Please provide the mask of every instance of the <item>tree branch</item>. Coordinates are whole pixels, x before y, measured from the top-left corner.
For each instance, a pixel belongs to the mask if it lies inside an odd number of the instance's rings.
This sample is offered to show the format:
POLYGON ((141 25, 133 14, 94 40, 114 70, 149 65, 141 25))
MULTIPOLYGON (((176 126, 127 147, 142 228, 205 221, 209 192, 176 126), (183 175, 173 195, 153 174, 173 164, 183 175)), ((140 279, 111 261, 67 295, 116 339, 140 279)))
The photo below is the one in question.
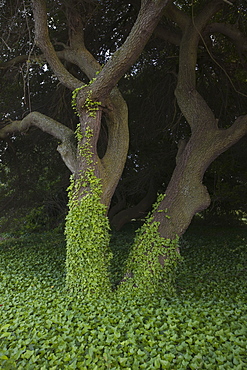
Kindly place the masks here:
POLYGON ((50 134, 62 142, 57 148, 57 149, 66 165, 72 171, 70 172, 75 172, 76 168, 76 149, 74 133, 73 131, 64 125, 38 112, 30 112, 26 117, 21 120, 13 121, 0 129, 0 139, 4 139, 10 134, 18 132, 24 132, 28 130, 31 126, 35 126, 39 128, 43 131, 50 134))
POLYGON ((199 127, 206 125, 210 128, 217 128, 216 121, 213 113, 201 95, 196 91, 196 74, 197 50, 199 41, 202 36, 202 32, 210 18, 221 8, 222 1, 212 1, 206 4, 194 18, 192 17, 190 24, 187 27, 183 35, 180 46, 178 82, 175 92, 176 97, 181 110, 189 124, 192 130, 192 131, 199 127))
POLYGON ((60 61, 52 44, 49 37, 47 22, 47 15, 46 4, 45 0, 32 0, 33 4, 33 11, 35 26, 35 39, 36 43, 42 51, 47 61, 60 82, 65 86, 71 90, 73 90, 81 86, 82 82, 69 73, 60 61))
POLYGON ((223 34, 232 40, 236 46, 238 50, 240 50, 244 52, 247 52, 247 36, 240 31, 235 25, 215 22, 207 26, 204 33, 206 34, 210 33, 211 34, 215 32, 217 32, 223 34))
POLYGON ((26 55, 21 55, 19 56, 18 56, 6 62, 1 63, 0 65, 0 69, 3 69, 4 70, 12 67, 20 63, 23 63, 27 61, 28 60, 28 56, 26 55))
POLYGON ((68 23, 73 22, 73 27, 70 31, 70 46, 65 48, 60 54, 65 60, 71 63, 76 65, 85 73, 89 80, 91 80, 96 76, 96 72, 101 69, 101 65, 87 49, 86 49, 84 41, 84 29, 82 19, 79 12, 76 8, 68 8, 67 16, 69 19, 68 23), (73 20, 73 17, 76 17, 76 20, 73 20))
POLYGON ((139 56, 162 16, 166 6, 170 0, 162 0, 154 2, 154 1, 149 0, 144 2, 143 2, 134 26, 133 26, 129 35, 123 44, 113 55, 106 64, 91 87, 94 96, 102 98, 103 97, 107 97, 109 93, 128 69, 132 66, 139 56))
POLYGON ((154 31, 154 35, 159 38, 172 44, 178 46, 180 45, 182 34, 175 30, 171 31, 171 29, 168 29, 163 26, 164 25, 158 24, 154 31))
POLYGON ((232 126, 227 129, 219 129, 218 131, 218 135, 224 147, 224 151, 226 150, 236 143, 243 137, 247 134, 247 115, 242 115, 244 116, 239 116, 232 125, 232 126))
POLYGON ((177 8, 173 3, 169 3, 165 10, 165 15, 178 25, 181 30, 183 31, 187 28, 190 23, 190 17, 185 13, 177 8))

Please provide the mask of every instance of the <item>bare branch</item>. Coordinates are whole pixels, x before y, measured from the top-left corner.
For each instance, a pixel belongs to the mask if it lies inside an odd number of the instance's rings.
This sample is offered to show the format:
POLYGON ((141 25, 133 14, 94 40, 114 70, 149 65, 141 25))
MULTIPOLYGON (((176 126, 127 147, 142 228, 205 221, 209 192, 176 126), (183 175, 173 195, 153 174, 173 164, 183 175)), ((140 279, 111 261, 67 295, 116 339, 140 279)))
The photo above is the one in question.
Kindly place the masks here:
POLYGON ((91 87, 94 95, 102 97, 107 96, 122 76, 133 64, 138 58, 162 16, 165 8, 170 1, 171 0, 161 0, 156 2, 148 0, 143 3, 142 5, 135 23, 129 35, 123 44, 113 55, 106 64, 97 78, 97 79, 91 87))
POLYGON ((65 86, 71 90, 79 87, 82 85, 81 81, 76 78, 68 72, 59 59, 53 46, 50 40, 48 31, 47 22, 47 17, 46 4, 45 0, 33 0, 33 10, 35 25, 35 39, 36 43, 40 48, 44 54, 45 57, 50 66, 60 82, 65 86))
POLYGON ((31 126, 35 126, 39 128, 43 131, 50 134, 62 142, 57 149, 61 155, 65 163, 71 172, 75 172, 76 168, 76 147, 75 143, 74 132, 70 129, 64 125, 38 112, 30 112, 26 117, 21 120, 13 121, 0 129, 0 139, 4 139, 9 135, 18 132, 24 132, 28 130, 31 126))
POLYGON ((229 5, 233 6, 233 3, 227 0, 222 0, 229 5))

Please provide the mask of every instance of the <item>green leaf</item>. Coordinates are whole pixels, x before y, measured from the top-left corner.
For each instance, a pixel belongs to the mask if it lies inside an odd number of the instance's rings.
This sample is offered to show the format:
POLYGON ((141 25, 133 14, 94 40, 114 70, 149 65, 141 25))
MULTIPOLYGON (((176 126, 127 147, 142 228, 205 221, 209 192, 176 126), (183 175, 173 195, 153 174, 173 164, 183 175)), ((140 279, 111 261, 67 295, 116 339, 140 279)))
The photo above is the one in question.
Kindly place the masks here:
POLYGON ((8 360, 9 358, 5 355, 0 355, 0 359, 3 360, 8 360))
POLYGON ((23 355, 22 353, 22 358, 29 359, 34 353, 34 351, 32 350, 26 350, 26 351, 23 355))

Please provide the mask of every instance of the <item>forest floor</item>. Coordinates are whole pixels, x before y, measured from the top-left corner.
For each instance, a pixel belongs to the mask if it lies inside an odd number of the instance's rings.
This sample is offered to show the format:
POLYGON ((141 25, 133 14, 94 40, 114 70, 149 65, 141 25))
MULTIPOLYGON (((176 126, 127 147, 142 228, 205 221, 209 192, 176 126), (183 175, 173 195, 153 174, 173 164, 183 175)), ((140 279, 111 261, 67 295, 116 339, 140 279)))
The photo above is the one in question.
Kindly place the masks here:
MULTIPOLYGON (((149 302, 137 300, 120 299, 83 301, 67 294, 64 288, 65 278, 65 244, 63 235, 54 233, 34 234, 16 238, 1 234, 0 247, 0 369, 48 370, 77 369, 103 370, 108 369, 169 369, 173 370, 202 369, 218 370, 237 369, 247 369, 247 228, 241 227, 201 227, 190 228, 181 241, 181 254, 184 260, 178 270, 176 283, 177 295, 170 299, 160 298, 149 302)), ((112 267, 113 283, 121 274, 121 264, 128 252, 133 235, 133 230, 128 228, 118 235, 113 233, 112 242, 115 257, 112 267)))

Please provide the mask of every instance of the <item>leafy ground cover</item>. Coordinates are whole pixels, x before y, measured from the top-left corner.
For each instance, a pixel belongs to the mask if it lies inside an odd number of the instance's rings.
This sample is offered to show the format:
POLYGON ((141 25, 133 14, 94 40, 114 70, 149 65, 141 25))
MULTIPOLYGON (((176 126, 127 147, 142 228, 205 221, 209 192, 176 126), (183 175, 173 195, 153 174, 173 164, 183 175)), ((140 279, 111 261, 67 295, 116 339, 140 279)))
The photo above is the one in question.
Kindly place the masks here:
MULTIPOLYGON (((246 283, 247 259, 247 231, 243 229, 218 229, 191 229, 185 236, 181 244, 181 250, 184 260, 178 272, 177 283, 177 296, 170 299, 161 299, 148 302, 137 300, 129 302, 127 298, 97 301, 82 301, 68 295, 64 289, 65 273, 64 267, 65 255, 64 237, 58 234, 47 234, 27 236, 16 239, 3 237, 0 243, 0 369, 50 370, 75 369, 83 370, 126 369, 213 369, 247 369, 247 318, 246 283)), ((118 264, 126 257, 132 236, 129 229, 118 238, 114 234, 112 240, 115 257, 112 267, 113 283, 120 278, 121 274, 118 264)))

